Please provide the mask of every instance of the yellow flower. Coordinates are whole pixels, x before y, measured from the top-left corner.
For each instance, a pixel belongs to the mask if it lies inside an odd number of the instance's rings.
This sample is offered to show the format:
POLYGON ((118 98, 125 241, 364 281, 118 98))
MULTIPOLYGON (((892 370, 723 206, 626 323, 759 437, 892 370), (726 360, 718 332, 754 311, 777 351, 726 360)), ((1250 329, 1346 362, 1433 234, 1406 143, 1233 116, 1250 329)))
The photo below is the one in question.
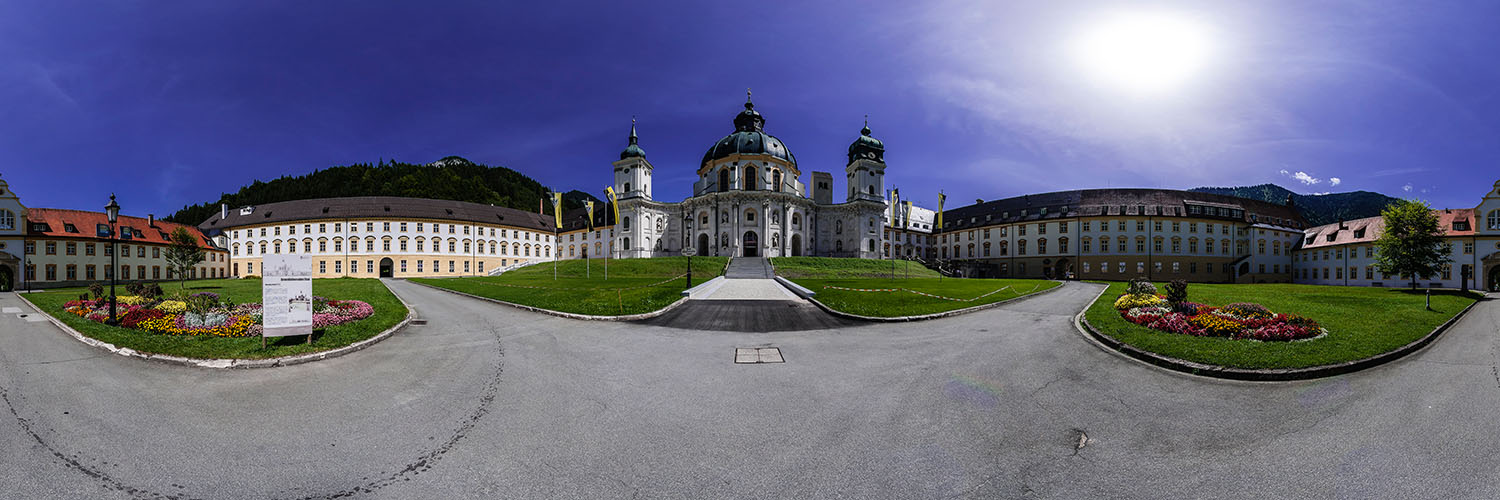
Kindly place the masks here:
POLYGON ((1123 294, 1115 301, 1114 306, 1117 310, 1127 310, 1138 307, 1157 306, 1162 306, 1166 304, 1166 301, 1154 295, 1140 294, 1123 294))
POLYGON ((186 304, 182 301, 167 300, 162 302, 154 308, 170 314, 180 314, 186 311, 186 304))

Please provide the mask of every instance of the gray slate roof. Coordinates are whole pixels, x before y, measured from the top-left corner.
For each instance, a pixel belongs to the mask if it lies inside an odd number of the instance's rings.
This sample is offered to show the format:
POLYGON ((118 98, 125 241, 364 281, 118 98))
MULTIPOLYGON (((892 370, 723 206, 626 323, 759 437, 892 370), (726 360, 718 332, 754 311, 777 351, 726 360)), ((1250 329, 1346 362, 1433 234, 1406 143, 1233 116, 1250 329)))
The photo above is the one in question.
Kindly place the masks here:
POLYGON ((253 206, 250 214, 241 216, 243 207, 230 207, 226 219, 215 214, 197 226, 208 234, 243 226, 320 219, 413 218, 503 225, 545 231, 554 230, 553 216, 484 204, 446 200, 376 196, 365 197, 328 198, 288 201, 253 206))

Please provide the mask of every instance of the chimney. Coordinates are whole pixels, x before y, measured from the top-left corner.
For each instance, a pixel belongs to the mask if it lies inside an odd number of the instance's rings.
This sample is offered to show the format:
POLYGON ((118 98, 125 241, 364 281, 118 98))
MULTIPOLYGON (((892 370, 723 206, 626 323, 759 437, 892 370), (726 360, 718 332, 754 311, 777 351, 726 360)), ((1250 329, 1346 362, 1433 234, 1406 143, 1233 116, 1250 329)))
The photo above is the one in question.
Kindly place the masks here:
POLYGON ((221 202, 221 220, 223 220, 227 218, 227 204, 222 204, 221 202))
POLYGON ((155 227, 154 214, 148 214, 148 227, 155 227))
POLYGON ((1285 205, 1289 207, 1295 207, 1295 203, 1294 201, 1293 194, 1289 193, 1286 197, 1285 205))
POLYGON ((1341 230, 1347 229, 1345 222, 1341 220, 1342 221, 1339 221, 1338 229, 1341 230))

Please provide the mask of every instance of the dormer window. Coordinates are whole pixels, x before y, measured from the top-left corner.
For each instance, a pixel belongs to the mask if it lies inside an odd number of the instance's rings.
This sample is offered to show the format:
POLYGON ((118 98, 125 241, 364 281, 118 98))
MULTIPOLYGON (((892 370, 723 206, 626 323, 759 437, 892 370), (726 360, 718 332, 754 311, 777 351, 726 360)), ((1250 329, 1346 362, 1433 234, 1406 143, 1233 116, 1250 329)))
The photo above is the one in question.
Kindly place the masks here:
POLYGON ((70 233, 80 233, 77 229, 73 224, 69 223, 65 223, 64 228, 65 232, 70 233))
POLYGON ((1336 234, 1337 233, 1331 233, 1325 236, 1325 241, 1329 242, 1333 242, 1335 240, 1336 234))
POLYGON ((252 214, 254 209, 253 206, 242 207, 239 211, 240 216, 247 216, 252 214))
POLYGON ((1470 226, 1468 220, 1462 220, 1460 221, 1453 221, 1452 227, 1454 231, 1470 231, 1470 226))
POLYGON ((1354 237, 1357 239, 1361 239, 1365 237, 1366 232, 1364 228, 1354 230, 1354 237))

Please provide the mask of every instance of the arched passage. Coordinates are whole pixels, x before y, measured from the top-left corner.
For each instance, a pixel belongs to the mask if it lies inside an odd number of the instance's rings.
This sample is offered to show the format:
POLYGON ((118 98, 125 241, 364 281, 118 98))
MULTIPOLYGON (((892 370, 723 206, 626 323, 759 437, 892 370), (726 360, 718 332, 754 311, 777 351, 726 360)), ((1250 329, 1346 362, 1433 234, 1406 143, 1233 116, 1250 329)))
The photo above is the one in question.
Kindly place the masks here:
POLYGON ((742 238, 742 255, 748 257, 754 257, 759 256, 758 247, 759 243, 757 234, 753 231, 746 231, 742 238))
POLYGON ((10 267, 6 265, 0 265, 0 292, 14 291, 14 287, 13 283, 14 279, 14 273, 10 267))
POLYGON ((696 251, 697 249, 697 255, 703 256, 710 255, 709 239, 707 233, 700 233, 697 240, 696 251))
POLYGON ((384 278, 393 277, 393 262, 391 258, 387 257, 381 260, 379 266, 379 277, 384 278))
POLYGON ((802 247, 800 234, 796 234, 794 233, 791 237, 791 256, 802 256, 802 247))
POLYGON ((1500 291, 1500 265, 1494 265, 1490 267, 1490 271, 1488 277, 1486 289, 1489 291, 1500 291))

